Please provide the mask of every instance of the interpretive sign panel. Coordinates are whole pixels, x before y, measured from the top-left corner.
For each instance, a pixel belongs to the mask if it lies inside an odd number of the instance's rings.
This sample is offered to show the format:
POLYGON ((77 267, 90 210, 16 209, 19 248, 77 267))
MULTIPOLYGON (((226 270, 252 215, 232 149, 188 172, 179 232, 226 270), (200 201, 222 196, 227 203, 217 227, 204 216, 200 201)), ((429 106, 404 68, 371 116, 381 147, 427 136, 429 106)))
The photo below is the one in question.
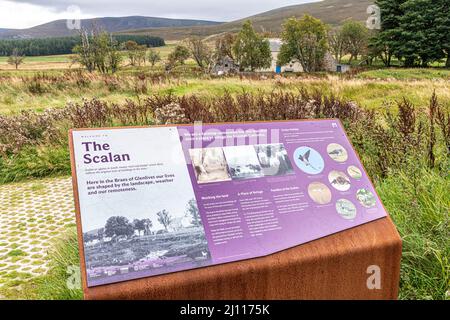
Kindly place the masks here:
POLYGON ((227 124, 79 130, 71 130, 71 151, 78 222, 82 233, 82 258, 86 267, 86 280, 89 287, 211 265, 264 256, 384 217, 386 213, 339 121, 327 120, 227 124))

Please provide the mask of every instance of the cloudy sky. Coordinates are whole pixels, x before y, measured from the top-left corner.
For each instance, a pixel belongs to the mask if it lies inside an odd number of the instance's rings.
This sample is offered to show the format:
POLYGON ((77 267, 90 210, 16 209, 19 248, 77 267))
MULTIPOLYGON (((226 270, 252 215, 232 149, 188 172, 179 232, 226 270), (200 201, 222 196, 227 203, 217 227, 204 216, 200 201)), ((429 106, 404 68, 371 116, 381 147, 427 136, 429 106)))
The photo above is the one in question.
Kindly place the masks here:
POLYGON ((107 16, 123 16, 136 15, 175 18, 186 18, 222 21, 230 21, 280 7, 290 5, 318 1, 316 0, 229 0, 225 1, 205 0, 132 0, 125 1, 121 0, 102 0, 98 1, 88 0, 29 0, 9 1, 0 0, 0 28, 26 28, 58 19, 102 17, 107 16))

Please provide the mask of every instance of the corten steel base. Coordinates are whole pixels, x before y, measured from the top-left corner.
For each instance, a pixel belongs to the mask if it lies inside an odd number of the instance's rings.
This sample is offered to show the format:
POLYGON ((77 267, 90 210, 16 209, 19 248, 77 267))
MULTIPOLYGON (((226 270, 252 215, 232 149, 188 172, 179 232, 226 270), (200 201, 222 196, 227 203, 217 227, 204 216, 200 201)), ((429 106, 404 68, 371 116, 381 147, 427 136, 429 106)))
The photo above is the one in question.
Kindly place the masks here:
POLYGON ((384 218, 379 220, 265 257, 175 273, 97 287, 87 288, 83 269, 83 286, 86 299, 397 299, 402 245, 399 235, 390 218, 384 218), (381 289, 368 290, 367 279, 371 276, 367 272, 368 267, 373 265, 380 266, 381 289))

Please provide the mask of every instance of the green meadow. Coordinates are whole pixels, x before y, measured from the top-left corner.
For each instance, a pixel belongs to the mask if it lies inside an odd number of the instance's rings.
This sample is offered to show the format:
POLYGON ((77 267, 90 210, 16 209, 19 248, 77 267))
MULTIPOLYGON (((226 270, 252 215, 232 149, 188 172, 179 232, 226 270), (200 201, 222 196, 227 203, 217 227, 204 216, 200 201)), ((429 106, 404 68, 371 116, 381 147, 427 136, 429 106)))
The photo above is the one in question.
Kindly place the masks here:
MULTIPOLYGON (((228 91, 232 93, 281 90, 295 92, 302 88, 312 91, 316 90, 354 101, 364 108, 373 109, 388 108, 394 102, 406 97, 417 106, 426 105, 432 93, 435 91, 444 105, 450 105, 450 71, 443 69, 377 69, 362 71, 354 75, 319 74, 313 75, 289 74, 282 78, 261 75, 257 77, 231 77, 219 78, 206 75, 197 70, 193 61, 189 59, 184 66, 179 66, 173 71, 177 76, 167 76, 161 63, 152 68, 148 63, 141 67, 133 67, 128 64, 125 56, 122 69, 116 75, 103 75, 81 71, 77 65, 72 64, 69 55, 49 57, 28 57, 18 70, 13 70, 8 66, 4 57, 0 58, 0 114, 16 114, 23 110, 31 110, 41 112, 46 109, 63 107, 69 102, 80 102, 84 99, 97 98, 114 103, 129 99, 136 101, 148 95, 161 94, 187 95, 192 94, 216 96, 228 91)), ((174 45, 168 45, 154 50, 161 51, 162 59, 165 59, 174 45)))

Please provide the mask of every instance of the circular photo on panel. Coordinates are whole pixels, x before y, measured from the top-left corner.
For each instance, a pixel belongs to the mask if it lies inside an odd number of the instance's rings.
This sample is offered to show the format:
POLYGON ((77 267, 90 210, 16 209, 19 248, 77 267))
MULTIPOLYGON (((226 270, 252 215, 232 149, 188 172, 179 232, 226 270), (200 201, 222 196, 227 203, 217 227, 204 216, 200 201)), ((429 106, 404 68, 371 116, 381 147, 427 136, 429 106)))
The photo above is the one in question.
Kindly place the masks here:
POLYGON ((362 177, 362 172, 358 167, 354 166, 349 166, 347 169, 347 173, 348 173, 350 177, 356 180, 360 180, 362 177))
POLYGON ((328 178, 329 181, 332 186, 336 189, 340 191, 346 191, 350 189, 351 185, 349 177, 343 172, 334 170, 329 173, 328 178))
POLYGON ((348 220, 353 220, 356 216, 356 208, 354 204, 350 201, 346 199, 341 199, 336 202, 336 209, 340 216, 345 219, 348 220))
POLYGON ((319 174, 323 171, 324 167, 324 161, 320 153, 313 149, 309 147, 304 146, 296 149, 293 156, 296 164, 299 169, 308 174, 314 175, 319 174))
POLYGON ((364 188, 363 189, 359 189, 356 196, 358 200, 364 207, 369 208, 375 207, 376 203, 376 199, 372 192, 364 188))
POLYGON ((348 158, 348 154, 345 148, 339 144, 335 143, 333 143, 328 145, 327 150, 328 155, 335 161, 340 163, 345 162, 348 158))
POLYGON ((308 187, 308 193, 310 197, 315 203, 323 205, 330 203, 332 198, 332 194, 330 189, 324 184, 320 182, 312 182, 308 187))

